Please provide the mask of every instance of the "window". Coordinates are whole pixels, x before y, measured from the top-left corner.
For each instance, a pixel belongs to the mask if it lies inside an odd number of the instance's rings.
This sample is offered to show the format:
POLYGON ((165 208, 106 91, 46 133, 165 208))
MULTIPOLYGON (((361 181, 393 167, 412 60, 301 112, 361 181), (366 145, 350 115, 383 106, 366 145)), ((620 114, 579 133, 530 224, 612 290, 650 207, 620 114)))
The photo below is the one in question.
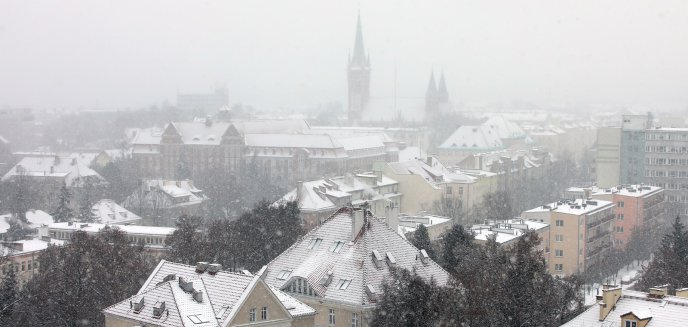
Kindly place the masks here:
POLYGON ((352 280, 348 279, 340 279, 336 286, 337 289, 339 289, 343 290, 347 289, 352 280))
POLYGON ((562 220, 556 220, 556 226, 559 227, 563 227, 564 225, 564 221, 562 220))
POLYGON ((561 272, 562 270, 563 272, 563 264, 555 264, 555 271, 561 272))
POLYGON ((358 327, 358 314, 356 313, 352 313, 351 316, 351 327, 358 327))
POLYGON ((317 249, 321 243, 322 242, 322 238, 314 238, 309 242, 308 249, 317 249))
POLYGON ((556 234, 555 237, 555 241, 558 242, 563 242, 563 235, 559 234, 556 234))
POLYGON ((336 241, 330 248, 330 252, 339 253, 341 249, 343 246, 344 242, 342 241, 336 241))
POLYGON ((637 327, 637 323, 636 321, 632 321, 626 320, 625 323, 625 327, 637 327))
POLYGON ((335 315, 335 310, 333 309, 329 309, 329 314, 328 319, 329 325, 335 325, 335 320, 336 322, 335 315))
POLYGON ((21 271, 25 271, 25 263, 27 262, 23 261, 21 263, 21 271))
POLYGON ((262 307, 261 314, 261 320, 268 320, 268 308, 266 307, 262 307))
POLYGON ((624 230, 623 226, 615 226, 615 231, 618 233, 623 233, 624 231, 624 230))
POLYGON ((555 256, 558 257, 563 257, 563 250, 559 249, 555 249, 555 256))
POLYGON ((446 193, 447 195, 451 195, 453 191, 451 186, 447 186, 449 187, 446 187, 446 193))
POLYGON ((255 308, 251 308, 249 312, 249 321, 251 322, 255 322, 256 320, 256 310, 255 308))
POLYGON ((619 201, 618 203, 618 207, 624 207, 624 202, 623 201, 619 201))
POLYGON ((290 270, 283 270, 277 275, 277 279, 284 280, 288 279, 291 274, 292 271, 290 270))
POLYGON ((617 214, 617 220, 624 220, 624 214, 617 214))

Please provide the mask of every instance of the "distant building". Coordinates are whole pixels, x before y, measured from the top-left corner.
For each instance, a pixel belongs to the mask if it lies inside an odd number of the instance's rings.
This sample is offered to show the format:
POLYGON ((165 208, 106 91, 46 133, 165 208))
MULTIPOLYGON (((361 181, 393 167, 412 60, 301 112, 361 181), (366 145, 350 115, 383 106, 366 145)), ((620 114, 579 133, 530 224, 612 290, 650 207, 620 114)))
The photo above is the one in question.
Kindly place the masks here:
POLYGON ((616 217, 614 213, 614 205, 611 201, 579 199, 555 202, 525 211, 520 215, 523 219, 539 221, 549 224, 551 235, 549 245, 552 254, 548 263, 550 273, 560 275, 582 274, 594 265, 598 265, 608 259, 613 245, 612 231, 616 217))
POLYGON ((688 289, 678 289, 675 296, 668 295, 666 286, 651 288, 649 293, 627 290, 615 285, 604 285, 601 295, 597 295, 597 303, 579 315, 561 326, 566 327, 604 327, 608 326, 637 327, 684 326, 688 320, 688 289))
POLYGON ((2 181, 6 181, 18 178, 25 178, 30 181, 48 185, 61 187, 63 183, 70 187, 78 188, 83 186, 87 183, 100 184, 107 184, 106 180, 76 157, 53 155, 32 155, 24 157, 8 172, 2 177, 2 181))
MULTIPOLYGON (((54 222, 53 217, 49 214, 41 210, 30 210, 26 212, 26 216, 28 224, 21 223, 24 228, 33 229, 36 233, 40 227, 54 222)), ((12 214, 5 214, 0 216, 0 240, 5 240, 5 236, 10 226, 9 222, 13 219, 12 214)))
POLYGON ((162 260, 158 265, 137 294, 103 310, 106 327, 139 326, 169 326, 178 327, 193 326, 214 327, 237 326, 313 326, 315 312, 313 308, 277 289, 267 285, 259 275, 242 274, 224 271, 219 264, 200 263, 195 267, 162 260))
POLYGON ((383 174, 379 170, 373 172, 354 174, 306 182, 299 182, 297 188, 284 195, 278 202, 297 201, 299 206, 301 219, 308 230, 323 222, 341 207, 349 205, 359 206, 367 202, 370 212, 387 219, 396 219, 400 209, 402 195, 399 191, 399 183, 383 174))
POLYGON ((615 204, 614 211, 616 218, 613 225, 613 240, 615 248, 621 249, 626 248, 631 237, 633 229, 639 227, 643 227, 655 231, 660 231, 666 224, 666 204, 664 190, 658 187, 646 185, 621 185, 604 189, 595 187, 587 188, 570 188, 566 191, 570 198, 579 198, 601 200, 609 201, 615 204))
POLYGON ((398 233, 405 238, 407 238, 412 235, 420 225, 424 225, 427 229, 430 240, 435 241, 441 238, 445 232, 449 231, 454 224, 454 220, 452 218, 433 215, 429 214, 419 213, 420 214, 411 215, 403 214, 398 216, 398 233))
POLYGON ((543 255, 546 260, 549 260, 550 252, 550 226, 548 223, 532 220, 516 218, 514 219, 486 221, 480 224, 476 224, 471 227, 471 230, 474 234, 475 243, 484 244, 490 238, 494 237, 496 242, 500 245, 505 246, 511 246, 515 244, 521 236, 523 236, 527 231, 532 230, 540 237, 541 241, 539 249, 543 251, 543 255))
POLYGON ((12 154, 11 145, 9 141, 0 135, 0 175, 4 175, 11 167, 12 163, 12 154))
POLYGON ((182 110, 196 112, 200 114, 204 114, 218 111, 222 108, 227 107, 229 104, 228 90, 225 88, 218 88, 212 93, 184 94, 177 94, 177 107, 182 110))
POLYGON ((106 199, 101 199, 93 205, 91 210, 93 221, 97 223, 110 224, 130 224, 139 222, 142 218, 119 205, 112 200, 106 199))
POLYGON ((198 189, 191 180, 173 180, 151 179, 145 179, 141 181, 141 186, 123 201, 122 206, 136 213, 141 216, 152 220, 155 225, 173 226, 176 218, 182 215, 193 215, 199 213, 202 208, 203 203, 208 199, 204 194, 202 190, 198 189))
POLYGON ((23 285, 31 279, 34 275, 38 273, 39 265, 39 257, 42 251, 46 249, 49 245, 60 246, 64 244, 64 241, 51 239, 31 239, 17 240, 9 242, 2 242, 0 245, 0 256, 4 256, 6 261, 2 262, 2 273, 0 276, 4 276, 12 269, 14 270, 20 285, 23 285))
POLYGON ((167 246, 165 245, 165 241, 175 230, 175 228, 167 227, 127 225, 113 225, 93 223, 60 222, 62 223, 54 223, 41 227, 40 236, 63 241, 70 242, 73 232, 82 231, 92 236, 94 236, 101 232, 106 227, 119 230, 123 232, 132 244, 143 244, 145 248, 152 253, 159 254, 167 250, 167 246))
POLYGON ((323 223, 314 229, 269 263, 263 274, 266 283, 298 299, 316 310, 315 324, 319 326, 335 325, 340 326, 369 326, 372 312, 382 293, 382 285, 392 277, 390 270, 396 267, 415 271, 419 276, 428 281, 432 279, 440 286, 447 285, 451 276, 425 254, 424 249, 417 249, 381 220, 367 212, 350 208, 342 208, 323 223))

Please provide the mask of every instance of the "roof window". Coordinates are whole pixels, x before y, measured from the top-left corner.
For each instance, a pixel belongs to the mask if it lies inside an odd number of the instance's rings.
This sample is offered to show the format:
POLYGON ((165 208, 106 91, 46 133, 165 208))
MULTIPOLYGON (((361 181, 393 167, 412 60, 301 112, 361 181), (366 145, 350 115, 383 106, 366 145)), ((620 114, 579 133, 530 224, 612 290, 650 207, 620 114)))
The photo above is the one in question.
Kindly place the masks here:
POLYGON ((187 316, 189 320, 190 320, 195 324, 202 324, 210 322, 209 320, 205 320, 201 314, 196 314, 194 315, 189 315, 187 316))
POLYGON ((388 264, 390 267, 394 267, 396 264, 396 260, 392 254, 391 252, 386 252, 386 253, 388 264))
POLYGON ((134 313, 138 314, 139 313, 143 310, 145 303, 145 297, 141 297, 141 298, 139 301, 139 302, 132 304, 132 302, 130 302, 130 307, 134 306, 133 307, 134 313))
POLYGON ((427 265, 429 262, 429 257, 425 249, 421 249, 419 254, 421 262, 425 265, 427 265))
POLYGON ((379 252, 378 251, 374 249, 373 251, 372 249, 372 259, 375 266, 379 269, 382 267, 382 263, 383 259, 379 252))
POLYGON ((277 279, 281 280, 285 280, 289 278, 292 272, 291 270, 283 270, 277 275, 277 279))
POLYGON ((333 278, 333 272, 331 271, 327 271, 326 275, 321 278, 320 283, 321 285, 328 286, 331 282, 333 278))
POLYGON ((340 252, 342 247, 343 247, 344 243, 343 241, 335 241, 331 247, 329 248, 330 252, 338 253, 340 252))
POLYGON ((336 288, 342 290, 346 290, 350 284, 351 283, 351 279, 340 279, 336 286, 336 288))
POLYGON ((310 243, 309 241, 308 249, 317 249, 321 243, 322 242, 322 238, 313 238, 315 239, 311 239, 310 243))

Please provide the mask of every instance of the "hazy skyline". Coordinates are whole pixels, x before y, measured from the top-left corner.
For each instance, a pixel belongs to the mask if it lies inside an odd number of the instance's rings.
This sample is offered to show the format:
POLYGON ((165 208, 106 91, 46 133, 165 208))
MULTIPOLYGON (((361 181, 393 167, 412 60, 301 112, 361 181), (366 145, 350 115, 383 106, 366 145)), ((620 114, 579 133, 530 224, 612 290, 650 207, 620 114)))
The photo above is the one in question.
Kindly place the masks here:
POLYGON ((47 108, 102 108, 143 107, 166 100, 175 104, 177 91, 184 93, 208 92, 220 85, 228 87, 231 103, 253 104, 262 110, 314 107, 320 103, 339 101, 346 106, 346 63, 353 46, 357 11, 361 12, 365 45, 370 55, 372 70, 372 96, 391 96, 394 92, 395 70, 398 97, 423 97, 431 70, 444 71, 452 101, 470 104, 529 102, 544 105, 576 105, 645 106, 658 110, 688 107, 688 4, 684 1, 352 1, 87 1, 4 1, 0 3, 0 106, 47 108))

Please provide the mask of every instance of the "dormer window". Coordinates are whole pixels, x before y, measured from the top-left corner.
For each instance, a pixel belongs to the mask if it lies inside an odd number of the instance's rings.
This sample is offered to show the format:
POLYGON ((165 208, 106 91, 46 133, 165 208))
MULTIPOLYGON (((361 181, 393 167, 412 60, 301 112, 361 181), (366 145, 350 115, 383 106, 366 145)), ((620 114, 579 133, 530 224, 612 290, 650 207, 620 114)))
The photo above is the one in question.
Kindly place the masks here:
POLYGON ((291 270, 283 270, 277 275, 277 279, 281 280, 285 280, 289 278, 292 272, 291 270))
POLYGON ((338 253, 340 252, 342 247, 343 247, 344 243, 343 241, 337 241, 333 243, 333 245, 329 248, 330 252, 338 253))
POLYGON ((340 279, 336 286, 336 288, 342 290, 346 290, 350 284, 351 283, 351 279, 340 279))
POLYGON ((637 327, 637 321, 631 320, 626 320, 624 326, 625 327, 637 327))

